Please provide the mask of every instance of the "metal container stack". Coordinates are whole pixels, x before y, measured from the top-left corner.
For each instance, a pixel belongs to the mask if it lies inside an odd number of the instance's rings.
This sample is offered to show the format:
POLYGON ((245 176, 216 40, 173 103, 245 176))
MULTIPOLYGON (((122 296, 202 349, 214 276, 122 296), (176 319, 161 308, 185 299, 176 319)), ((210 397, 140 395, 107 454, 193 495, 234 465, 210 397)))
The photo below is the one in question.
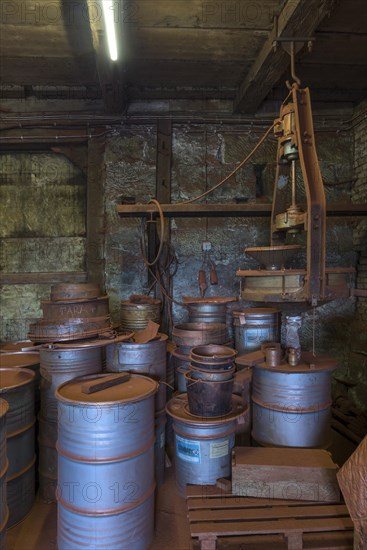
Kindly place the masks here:
POLYGON ((188 321, 194 323, 224 323, 227 327, 227 337, 226 341, 232 346, 233 337, 232 314, 228 306, 238 300, 236 297, 219 297, 197 298, 184 297, 184 302, 188 310, 189 316, 188 321))
POLYGON ((225 344, 227 339, 227 332, 225 323, 208 323, 185 323, 174 326, 172 333, 172 338, 178 348, 171 353, 175 360, 175 377, 176 381, 175 385, 177 390, 182 393, 186 392, 186 380, 185 375, 188 371, 190 366, 190 352, 193 347, 209 344, 225 344))
POLYGON ((154 531, 154 395, 157 389, 157 383, 149 378, 137 375, 115 374, 105 374, 97 376, 91 376, 69 382, 61 386, 56 393, 59 410, 58 444, 59 458, 58 522, 57 545, 59 550, 81 550, 87 548, 107 548, 111 550, 147 550, 152 542, 154 531), (111 378, 118 384, 111 387, 111 378))
POLYGON ((80 284, 63 284, 55 285, 51 290, 51 300, 41 302, 43 313, 43 318, 30 325, 28 336, 33 342, 56 342, 78 340, 97 336, 110 328, 109 303, 109 296, 100 296, 100 290, 98 286, 90 283, 82 283, 80 284))
POLYGON ((210 344, 210 345, 196 347, 191 349, 189 370, 185 375, 187 382, 187 393, 190 413, 204 417, 217 416, 228 414, 231 409, 231 402, 234 380, 235 367, 234 360, 236 353, 233 349, 223 346, 210 344))
POLYGON ((0 395, 8 404, 9 408, 7 414, 6 431, 8 467, 6 478, 7 504, 9 511, 8 527, 13 526, 24 518, 31 509, 35 498, 35 438, 34 383, 35 373, 31 370, 20 368, 0 368, 0 395))
POLYGON ((144 295, 132 295, 129 300, 123 301, 121 303, 121 328, 136 331, 143 330, 147 325, 149 320, 151 320, 159 325, 161 317, 161 301, 144 295))
POLYGON ((166 383, 167 369, 167 336, 163 334, 158 334, 157 339, 146 343, 139 343, 126 341, 111 345, 106 347, 106 370, 109 372, 127 372, 149 376, 160 385, 155 397, 155 417, 156 435, 155 458, 156 481, 157 487, 160 487, 164 479, 165 455, 165 435, 166 415, 165 411, 167 387, 166 383))
POLYGON ((8 467, 6 436, 6 418, 9 407, 8 403, 4 399, 0 399, 0 548, 5 550, 6 544, 6 531, 9 513, 7 502, 6 482, 6 478, 8 467))

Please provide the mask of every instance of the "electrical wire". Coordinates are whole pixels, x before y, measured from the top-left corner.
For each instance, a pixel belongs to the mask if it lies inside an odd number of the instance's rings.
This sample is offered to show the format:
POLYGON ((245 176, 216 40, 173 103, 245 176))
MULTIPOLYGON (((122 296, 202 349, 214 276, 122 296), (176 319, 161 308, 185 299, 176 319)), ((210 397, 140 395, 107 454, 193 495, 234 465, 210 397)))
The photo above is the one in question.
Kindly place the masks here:
POLYGON ((155 265, 158 261, 162 252, 163 245, 164 241, 164 229, 165 231, 164 215, 160 203, 155 199, 150 199, 147 204, 154 204, 157 208, 159 213, 160 219, 160 239, 158 251, 154 260, 150 262, 147 257, 145 250, 144 232, 145 222, 142 218, 140 229, 140 244, 141 252, 144 262, 146 266, 151 267, 155 265))

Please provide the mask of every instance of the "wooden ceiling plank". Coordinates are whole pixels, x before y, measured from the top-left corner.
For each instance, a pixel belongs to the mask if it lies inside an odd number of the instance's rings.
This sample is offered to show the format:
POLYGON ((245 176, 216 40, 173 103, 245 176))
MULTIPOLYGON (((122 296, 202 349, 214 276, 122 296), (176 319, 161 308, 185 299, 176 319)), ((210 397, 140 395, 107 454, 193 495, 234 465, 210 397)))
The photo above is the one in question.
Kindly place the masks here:
POLYGON ((114 62, 111 61, 108 51, 105 29, 103 24, 101 0, 87 0, 89 12, 89 22, 96 62, 99 83, 101 88, 106 110, 109 113, 122 114, 126 108, 127 102, 124 89, 121 60, 114 62))
POLYGON ((287 0, 279 16, 277 24, 273 28, 269 36, 254 63, 241 84, 234 102, 234 112, 240 112, 253 113, 276 83, 290 64, 289 56, 280 46, 275 53, 273 49, 274 40, 278 37, 285 37, 308 36, 312 35, 320 23, 330 11, 334 3, 334 0, 299 0, 287 0))

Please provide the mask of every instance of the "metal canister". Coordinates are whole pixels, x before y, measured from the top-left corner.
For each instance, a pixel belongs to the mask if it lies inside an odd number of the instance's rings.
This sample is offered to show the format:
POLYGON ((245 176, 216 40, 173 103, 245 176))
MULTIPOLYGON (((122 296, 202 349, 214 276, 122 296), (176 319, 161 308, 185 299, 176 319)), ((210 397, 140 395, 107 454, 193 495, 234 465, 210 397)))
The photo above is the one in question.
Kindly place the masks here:
POLYGON ((7 474, 7 502, 9 510, 8 528, 21 521, 30 510, 33 504, 35 496, 35 424, 34 401, 34 383, 35 373, 29 369, 17 368, 0 368, 0 396, 7 401, 9 408, 7 415, 6 433, 7 443, 7 455, 9 464, 7 474))
POLYGON ((223 323, 184 323, 173 326, 172 337, 173 341, 177 344, 179 353, 188 355, 193 347, 208 344, 224 344, 227 339, 226 325, 223 323))
POLYGON ((6 417, 9 407, 8 403, 4 399, 0 399, 0 548, 5 550, 6 540, 6 529, 8 520, 9 512, 7 504, 6 483, 6 479, 8 464, 6 442, 6 417))
POLYGON ((260 349, 262 343, 271 342, 279 342, 281 329, 280 314, 279 310, 272 308, 255 308, 251 309, 245 309, 233 312, 233 319, 235 343, 235 347, 239 354, 255 351, 260 349))
POLYGON ((59 421, 57 449, 59 454, 58 469, 59 482, 58 489, 58 528, 57 541, 59 550, 95 548, 146 550, 152 542, 154 530, 154 395, 157 390, 157 383, 148 377, 133 375, 122 384, 90 394, 82 392, 82 385, 97 378, 102 380, 107 374, 97 376, 89 376, 63 384, 56 392, 59 410, 59 421))
POLYGON ((161 307, 161 301, 157 299, 152 299, 145 303, 135 303, 129 300, 123 301, 121 303, 121 327, 125 329, 138 330, 142 330, 147 326, 149 319, 160 325, 161 307))
POLYGON ((57 484, 57 454, 56 450, 57 432, 57 401, 55 395, 56 389, 62 384, 77 377, 102 372, 102 356, 100 348, 85 348, 81 349, 67 348, 52 348, 45 346, 40 349, 41 397, 41 408, 39 416, 39 488, 42 499, 47 502, 52 502, 56 500, 55 492, 57 484))
POLYGON ((156 395, 156 412, 165 408, 167 387, 165 383, 167 374, 167 335, 160 334, 159 339, 146 343, 122 342, 115 344, 106 347, 106 370, 109 372, 129 372, 146 375, 160 383, 158 391, 156 395))
POLYGON ((205 418, 191 414, 188 407, 187 395, 183 394, 170 400, 166 408, 168 414, 172 417, 175 436, 175 468, 176 482, 181 495, 185 496, 187 484, 204 485, 211 485, 216 484, 217 479, 230 476, 231 472, 231 450, 234 446, 236 426, 239 418, 243 418, 245 407, 240 397, 233 395, 232 400, 232 410, 228 415, 214 418, 205 418))
POLYGON ((330 425, 331 397, 331 374, 337 365, 335 361, 324 356, 313 358, 311 354, 303 354, 303 361, 295 367, 284 364, 278 367, 268 368, 263 365, 256 365, 253 370, 253 381, 252 402, 253 424, 252 436, 260 445, 271 446, 325 448, 329 446, 331 438, 330 425))

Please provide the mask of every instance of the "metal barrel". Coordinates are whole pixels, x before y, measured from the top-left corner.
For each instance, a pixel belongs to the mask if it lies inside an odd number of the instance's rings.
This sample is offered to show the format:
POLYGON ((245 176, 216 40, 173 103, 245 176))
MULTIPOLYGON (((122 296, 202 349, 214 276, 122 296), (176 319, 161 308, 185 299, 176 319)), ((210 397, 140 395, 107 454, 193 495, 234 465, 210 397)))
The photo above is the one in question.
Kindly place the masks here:
POLYGON ((102 296, 97 298, 85 300, 63 301, 41 301, 41 306, 43 313, 43 318, 52 321, 59 322, 66 321, 70 319, 89 319, 98 318, 109 315, 109 296, 102 296))
POLYGON ((8 520, 9 512, 7 504, 6 482, 6 478, 8 466, 7 450, 6 445, 6 417, 9 407, 8 403, 4 399, 0 399, 0 548, 5 550, 6 540, 6 529, 8 520))
MULTIPOLYGON (((152 378, 158 382, 166 382, 167 372, 167 335, 161 334, 159 339, 146 343, 140 344, 132 342, 121 342, 116 344, 112 344, 106 347, 106 370, 109 372, 129 372, 146 375, 152 378)), ((158 391, 156 395, 156 412, 165 408, 166 400, 167 387, 165 383, 160 383, 158 391)))
POLYGON ((166 412, 164 408, 163 410, 155 413, 155 442, 154 449, 155 471, 155 480, 157 489, 162 485, 164 481, 165 463, 165 435, 167 420, 166 412))
POLYGON ((227 339, 227 334, 226 325, 223 323, 182 323, 174 326, 172 332, 172 338, 179 348, 178 351, 182 354, 188 355, 193 347, 208 344, 224 344, 227 339))
POLYGON ((235 432, 237 424, 239 418, 243 418, 245 407, 240 397, 233 395, 231 412, 227 415, 219 417, 206 418, 194 415, 189 412, 187 396, 184 394, 171 399, 167 405, 166 410, 173 421, 173 428, 175 435, 175 468, 176 482, 181 495, 185 496, 187 484, 204 485, 212 485, 216 484, 217 479, 230 476, 231 472, 231 451, 235 442, 235 432))
POLYGON ((226 317, 227 303, 203 302, 196 303, 191 303, 187 304, 189 315, 189 322, 198 323, 204 322, 215 323, 226 323, 226 317))
POLYGON ((235 347, 239 354, 259 350, 262 343, 271 342, 279 342, 281 330, 280 311, 272 308, 255 308, 251 309, 245 309, 237 311, 233 311, 233 319, 235 347))
POLYGON ((9 464, 6 478, 7 484, 7 502, 9 510, 8 528, 21 521, 30 510, 33 504, 35 496, 35 439, 34 384, 35 373, 29 369, 19 368, 0 368, 0 396, 7 401, 9 408, 7 415, 6 431, 7 447, 7 456, 9 464))
POLYGON ((102 372, 102 354, 100 348, 85 348, 81 349, 65 348, 50 348, 45 346, 40 349, 41 397, 41 405, 39 419, 39 433, 38 437, 39 447, 39 488, 42 499, 46 502, 52 502, 56 500, 57 472, 57 454, 56 449, 58 413, 55 392, 60 385, 77 377, 102 372))
POLYGON ((161 310, 161 303, 159 299, 146 303, 142 303, 140 304, 129 301, 129 300, 121 302, 121 327, 125 329, 138 330, 143 330, 147 326, 149 319, 159 324, 160 324, 161 310))
POLYGON ((0 368, 26 368, 33 371, 35 375, 34 383, 35 387, 35 412, 38 413, 40 406, 40 361, 39 352, 35 350, 34 352, 10 351, 0 354, 0 368))
POLYGON ((59 410, 58 439, 58 524, 57 541, 59 550, 97 548, 147 550, 152 542, 154 522, 154 395, 157 390, 157 383, 150 378, 134 374, 124 383, 89 394, 84 392, 82 387, 97 379, 102 382, 106 374, 78 378, 63 385, 56 392, 59 410))
POLYGON ((331 437, 330 426, 331 396, 331 374, 334 367, 327 363, 315 365, 313 369, 303 363, 294 368, 286 365, 271 368, 263 367, 258 365, 254 367, 253 374, 252 408, 253 420, 252 436, 260 445, 269 446, 324 448, 329 446, 331 437))

